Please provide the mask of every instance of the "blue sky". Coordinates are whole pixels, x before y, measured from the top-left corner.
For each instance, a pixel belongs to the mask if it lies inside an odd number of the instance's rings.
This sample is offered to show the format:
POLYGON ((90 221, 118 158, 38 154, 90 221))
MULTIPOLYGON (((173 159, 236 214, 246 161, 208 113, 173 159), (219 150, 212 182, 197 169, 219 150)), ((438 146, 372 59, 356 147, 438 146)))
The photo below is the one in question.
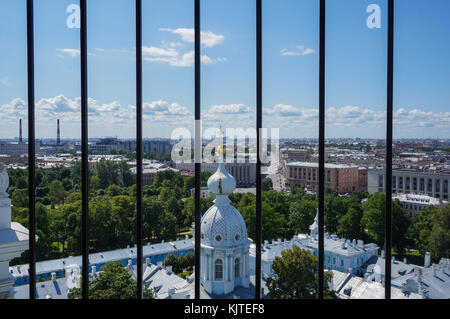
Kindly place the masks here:
MULTIPOLYGON (((326 102, 327 110, 327 137, 362 137, 383 138, 385 133, 386 73, 386 0, 327 0, 326 102), (365 10, 372 3, 381 7, 381 28, 369 29, 365 23, 369 15, 365 10)), ((396 0, 395 59, 395 138, 432 137, 450 138, 450 63, 449 20, 450 4, 449 0, 396 0)), ((263 0, 263 126, 280 128, 280 137, 316 137, 318 108, 318 0, 263 0)), ((253 127, 255 122, 255 53, 255 3, 251 0, 202 0, 202 114, 204 126, 253 127)), ((144 137, 169 137, 175 127, 193 128, 194 99, 193 34, 193 0, 144 0, 143 44, 144 48, 144 137)), ((91 137, 114 136, 131 138, 135 136, 134 0, 88 0, 89 87, 90 105, 89 131, 91 137)), ((63 139, 80 137, 79 94, 79 29, 66 27, 67 7, 77 0, 35 0, 35 12, 37 137, 54 137, 57 117, 61 119, 63 139)), ((25 0, 0 0, 0 9, 0 138, 12 138, 18 135, 18 117, 26 118, 26 39, 25 0)))

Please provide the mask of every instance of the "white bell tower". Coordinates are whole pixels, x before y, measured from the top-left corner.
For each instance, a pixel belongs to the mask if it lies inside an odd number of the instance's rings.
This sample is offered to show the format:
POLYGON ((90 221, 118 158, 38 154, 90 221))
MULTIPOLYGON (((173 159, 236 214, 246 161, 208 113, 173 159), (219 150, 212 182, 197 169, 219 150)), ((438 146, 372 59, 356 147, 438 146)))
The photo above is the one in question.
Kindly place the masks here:
POLYGON ((236 208, 231 205, 228 195, 233 192, 236 187, 236 182, 233 176, 229 174, 224 165, 223 160, 224 151, 222 143, 218 148, 219 158, 219 166, 217 170, 208 180, 208 187, 211 193, 216 196, 214 203, 203 216, 201 220, 201 282, 206 292, 216 295, 223 295, 228 294, 234 291, 236 287, 240 286, 245 288, 249 288, 249 241, 245 222, 243 218, 236 208))
POLYGON ((9 271, 9 262, 16 257, 20 257, 21 253, 28 249, 29 234, 27 229, 18 223, 14 222, 11 222, 11 201, 6 191, 9 185, 9 178, 5 167, 0 163, 0 299, 14 299, 14 291, 12 286, 14 282, 14 278, 9 271))

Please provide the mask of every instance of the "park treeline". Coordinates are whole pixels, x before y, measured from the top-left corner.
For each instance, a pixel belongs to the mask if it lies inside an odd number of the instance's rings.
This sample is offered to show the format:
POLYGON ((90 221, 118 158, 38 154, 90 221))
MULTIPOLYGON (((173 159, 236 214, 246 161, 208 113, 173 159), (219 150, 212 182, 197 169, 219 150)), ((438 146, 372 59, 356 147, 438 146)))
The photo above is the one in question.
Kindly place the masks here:
MULTIPOLYGON (((71 167, 36 168, 35 176, 36 190, 36 232, 39 239, 36 245, 37 261, 81 255, 81 163, 77 162, 71 167)), ((119 162, 100 160, 94 168, 89 170, 89 252, 97 252, 133 246, 136 242, 136 192, 135 177, 125 161, 119 162)), ((143 187, 143 221, 144 243, 155 243, 172 240, 192 234, 195 206, 191 193, 195 180, 193 176, 185 177, 173 170, 163 170, 156 174, 153 185, 143 187)), ((384 243, 385 195, 378 193, 369 196, 366 192, 355 192, 347 197, 327 188, 325 196, 325 222, 326 232, 348 239, 360 239, 378 244, 383 250, 384 243)), ((417 256, 429 251, 434 261, 446 256, 450 245, 450 210, 448 205, 438 208, 431 207, 417 213, 411 218, 398 201, 394 199, 392 210, 393 247, 397 255, 406 256, 413 250, 417 256)), ((296 234, 309 232, 309 227, 314 221, 318 204, 318 196, 309 194, 293 185, 288 193, 273 191, 270 179, 264 179, 262 202, 262 240, 290 239, 296 234)), ((9 169, 10 183, 9 192, 12 202, 12 220, 28 227, 28 210, 27 169, 9 169)), ((256 196, 251 193, 234 193, 229 196, 233 204, 242 214, 246 223, 249 237, 255 239, 256 196)), ((214 197, 201 198, 201 211, 202 215, 213 203, 214 197)), ((14 260, 13 264, 28 263, 28 256, 26 251, 21 257, 14 260)), ((201 185, 205 186, 211 173, 202 171, 201 185)), ((419 257, 416 262, 424 259, 419 257)))

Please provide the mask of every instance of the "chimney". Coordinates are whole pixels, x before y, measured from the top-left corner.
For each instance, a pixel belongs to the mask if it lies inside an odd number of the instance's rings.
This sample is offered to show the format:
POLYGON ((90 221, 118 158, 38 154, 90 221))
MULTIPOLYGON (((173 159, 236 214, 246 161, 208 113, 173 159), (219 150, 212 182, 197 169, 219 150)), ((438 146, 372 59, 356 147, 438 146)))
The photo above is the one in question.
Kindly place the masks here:
POLYGON ((436 276, 436 271, 437 265, 433 263, 432 266, 432 272, 433 276, 436 276))
POLYGON ((19 122, 19 143, 22 143, 23 142, 22 135, 22 120, 20 117, 19 122))
POLYGON ((172 265, 167 265, 166 267, 166 271, 168 275, 172 274, 172 265))
POLYGON ((151 262, 149 257, 148 256, 145 260, 146 265, 148 265, 149 266, 151 262))
POLYGON ((407 259, 405 256, 403 259, 403 263, 407 264, 407 259))
POLYGON ((383 250, 381 250, 381 258, 383 258, 384 260, 385 256, 385 251, 383 250))
POLYGON ((431 260, 431 256, 429 252, 426 252, 425 254, 424 263, 424 267, 430 267, 431 260))
POLYGON ((61 120, 57 119, 57 145, 60 145, 60 121, 61 120))
POLYGON ((94 264, 91 268, 91 271, 94 278, 96 277, 96 267, 94 264))
POLYGON ((55 272, 52 272, 51 275, 51 280, 54 282, 56 282, 56 279, 57 277, 55 272))

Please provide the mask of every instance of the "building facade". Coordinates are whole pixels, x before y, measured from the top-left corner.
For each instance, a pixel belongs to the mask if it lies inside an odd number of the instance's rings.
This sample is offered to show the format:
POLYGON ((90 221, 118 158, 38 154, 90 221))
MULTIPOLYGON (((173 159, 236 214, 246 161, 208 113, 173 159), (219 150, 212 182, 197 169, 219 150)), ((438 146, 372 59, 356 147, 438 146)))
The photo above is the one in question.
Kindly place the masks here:
MULTIPOLYGON (((337 191, 340 193, 346 193, 360 190, 359 183, 359 170, 358 166, 346 165, 331 164, 325 163, 325 186, 337 191)), ((318 163, 308 162, 292 162, 286 164, 285 176, 287 184, 293 184, 308 188, 315 189, 319 184, 319 172, 318 163)))
MULTIPOLYGON (((256 185, 256 163, 223 163, 226 169, 235 179, 237 186, 242 187, 248 187, 256 185)), ((176 163, 175 166, 178 170, 191 171, 195 170, 195 163, 176 163)), ((201 163, 201 171, 206 171, 214 173, 218 167, 218 163, 201 163)))
MULTIPOLYGON (((376 244, 372 243, 366 244, 361 240, 339 238, 337 235, 325 233, 324 254, 324 267, 329 270, 335 270, 356 275, 362 275, 364 272, 363 265, 374 256, 377 256, 379 248, 376 244)), ((314 255, 318 256, 318 215, 316 215, 315 221, 310 227, 310 234, 300 234, 295 236, 290 240, 274 240, 270 245, 268 241, 264 242, 261 259, 263 276, 267 278, 274 275, 272 267, 275 257, 280 256, 282 251, 297 246, 302 249, 310 251, 314 255)), ((250 250, 251 262, 251 274, 254 274, 255 258, 256 258, 255 245, 252 245, 250 250)))
POLYGON ((411 216, 415 213, 424 209, 427 207, 433 206, 438 207, 449 203, 445 201, 442 201, 438 198, 436 198, 424 195, 406 194, 399 194, 393 197, 393 199, 398 199, 402 206, 411 216))
MULTIPOLYGON (((433 172, 426 172, 414 170, 392 170, 392 190, 393 194, 401 193, 406 194, 414 194, 425 195, 443 200, 449 200, 449 187, 450 173, 442 172, 435 173, 433 172)), ((386 173, 384 169, 369 169, 368 174, 368 192, 371 194, 378 192, 385 193, 386 189, 386 173)))

